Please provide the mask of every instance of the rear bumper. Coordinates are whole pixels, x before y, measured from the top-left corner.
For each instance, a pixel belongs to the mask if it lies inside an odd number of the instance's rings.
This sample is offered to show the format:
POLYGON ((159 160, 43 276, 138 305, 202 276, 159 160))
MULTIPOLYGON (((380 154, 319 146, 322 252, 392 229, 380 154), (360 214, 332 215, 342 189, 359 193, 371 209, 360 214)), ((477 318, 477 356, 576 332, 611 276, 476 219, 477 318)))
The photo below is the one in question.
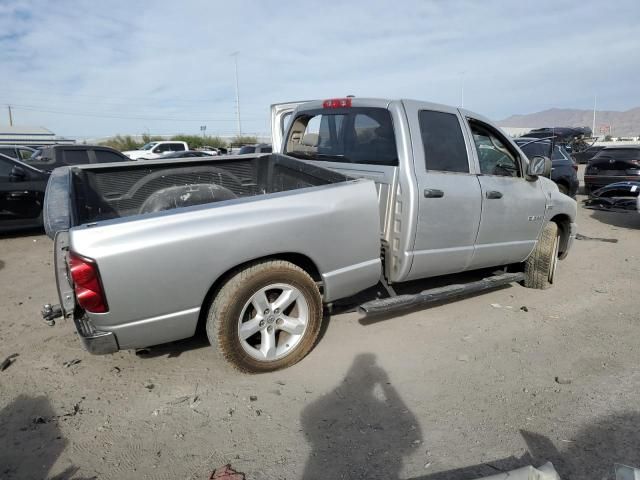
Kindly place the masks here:
POLYGON ((89 353, 97 355, 114 353, 119 350, 118 342, 114 333, 96 330, 88 319, 86 317, 76 318, 73 319, 79 336, 83 346, 89 353))

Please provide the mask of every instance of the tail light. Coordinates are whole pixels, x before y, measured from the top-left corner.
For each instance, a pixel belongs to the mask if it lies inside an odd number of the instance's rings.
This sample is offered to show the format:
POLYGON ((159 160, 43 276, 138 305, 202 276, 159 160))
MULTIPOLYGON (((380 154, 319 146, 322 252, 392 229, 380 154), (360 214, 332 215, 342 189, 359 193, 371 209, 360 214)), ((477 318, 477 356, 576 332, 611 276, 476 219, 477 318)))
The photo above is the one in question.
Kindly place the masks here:
POLYGON ((573 162, 572 167, 577 173, 578 169, 578 165, 574 163, 573 162))
POLYGON ((104 313, 108 311, 108 307, 104 293, 97 265, 94 261, 80 256, 71 251, 68 258, 69 272, 74 285, 75 294, 79 305, 88 312, 93 313, 104 313))
POLYGON ((350 108, 352 105, 352 98, 339 98, 337 99, 329 99, 323 101, 323 108, 327 109, 332 108, 350 108))

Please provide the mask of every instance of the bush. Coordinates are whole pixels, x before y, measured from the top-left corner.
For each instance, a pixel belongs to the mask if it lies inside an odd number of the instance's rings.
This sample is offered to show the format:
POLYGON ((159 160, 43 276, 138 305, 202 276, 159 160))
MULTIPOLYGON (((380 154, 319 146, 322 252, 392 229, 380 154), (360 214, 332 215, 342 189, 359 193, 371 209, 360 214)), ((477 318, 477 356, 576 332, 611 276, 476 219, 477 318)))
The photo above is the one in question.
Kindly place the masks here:
POLYGON ((258 140, 256 136, 247 136, 243 135, 243 136, 238 135, 234 137, 233 137, 230 142, 230 146, 234 147, 238 147, 249 144, 254 144, 258 143, 258 140))
POLYGON ((142 145, 136 141, 129 135, 123 136, 118 135, 100 143, 101 145, 113 148, 119 151, 136 150, 142 145))

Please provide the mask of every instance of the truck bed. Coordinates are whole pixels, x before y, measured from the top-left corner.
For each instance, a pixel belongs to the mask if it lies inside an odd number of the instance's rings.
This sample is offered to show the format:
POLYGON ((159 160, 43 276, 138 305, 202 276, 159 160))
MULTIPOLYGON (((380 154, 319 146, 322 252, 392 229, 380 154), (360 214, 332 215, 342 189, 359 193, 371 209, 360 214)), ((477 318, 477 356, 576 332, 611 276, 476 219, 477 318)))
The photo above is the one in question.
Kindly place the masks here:
POLYGON ((52 177, 48 189, 49 198, 59 194, 59 202, 45 201, 45 227, 52 237, 56 231, 67 229, 73 226, 107 220, 146 214, 233 199, 257 196, 343 182, 351 179, 347 176, 278 154, 255 156, 232 156, 178 160, 156 160, 97 165, 89 165, 58 170, 52 177), (69 203, 67 192, 74 196, 69 203))

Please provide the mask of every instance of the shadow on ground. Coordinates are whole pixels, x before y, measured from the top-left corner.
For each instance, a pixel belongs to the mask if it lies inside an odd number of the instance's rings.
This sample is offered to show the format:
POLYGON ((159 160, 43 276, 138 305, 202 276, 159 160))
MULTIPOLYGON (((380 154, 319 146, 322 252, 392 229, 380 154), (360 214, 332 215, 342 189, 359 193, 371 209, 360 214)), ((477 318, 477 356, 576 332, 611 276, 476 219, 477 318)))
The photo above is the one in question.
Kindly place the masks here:
POLYGON ((640 229, 640 213, 631 211, 627 212, 613 212, 601 210, 591 210, 591 218, 595 219, 602 223, 613 226, 618 227, 632 229, 640 229))
POLYGON ((319 479, 360 478, 399 478, 404 456, 409 455, 420 446, 422 435, 418 422, 406 406, 391 383, 385 371, 376 362, 374 354, 363 354, 356 357, 350 369, 340 385, 305 408, 301 420, 304 435, 312 450, 302 478, 306 480, 319 479))
POLYGON ((14 400, 0 411, 0 476, 3 480, 18 479, 83 480, 79 477, 75 477, 78 467, 70 466, 61 473, 53 477, 49 477, 50 470, 66 447, 68 443, 63 437, 57 423, 57 418, 46 396, 32 397, 21 395, 14 400))
MULTIPOLYGON (((419 422, 407 407, 373 354, 362 354, 357 356, 342 382, 333 390, 303 409, 301 421, 303 432, 311 451, 302 476, 305 480, 348 479, 399 479, 405 458, 421 448, 423 436, 419 422)), ((472 480, 530 465, 537 467, 549 461, 553 463, 562 480, 614 480, 613 463, 640 466, 640 413, 628 412, 605 417, 579 431, 576 438, 556 444, 543 435, 526 431, 520 431, 529 451, 520 457, 512 456, 485 463, 415 477, 409 480, 472 480)), ((450 449, 465 450, 465 445, 449 445, 450 449)))

